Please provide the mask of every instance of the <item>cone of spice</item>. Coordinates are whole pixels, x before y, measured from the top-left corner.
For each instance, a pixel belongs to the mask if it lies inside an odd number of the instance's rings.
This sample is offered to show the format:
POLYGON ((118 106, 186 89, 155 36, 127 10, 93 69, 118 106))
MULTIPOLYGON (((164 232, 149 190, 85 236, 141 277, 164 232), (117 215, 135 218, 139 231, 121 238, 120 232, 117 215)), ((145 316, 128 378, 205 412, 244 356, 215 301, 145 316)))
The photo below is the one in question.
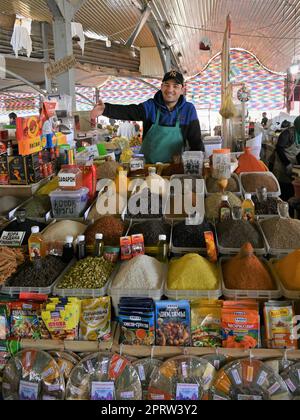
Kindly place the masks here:
POLYGON ((300 249, 299 249, 275 263, 274 267, 281 281, 286 289, 296 291, 300 291, 300 249))
POLYGON ((274 283, 267 269, 264 265, 262 261, 257 258, 254 254, 254 249, 250 243, 246 243, 241 249, 240 253, 222 265, 224 281, 226 288, 238 290, 274 290, 274 283))

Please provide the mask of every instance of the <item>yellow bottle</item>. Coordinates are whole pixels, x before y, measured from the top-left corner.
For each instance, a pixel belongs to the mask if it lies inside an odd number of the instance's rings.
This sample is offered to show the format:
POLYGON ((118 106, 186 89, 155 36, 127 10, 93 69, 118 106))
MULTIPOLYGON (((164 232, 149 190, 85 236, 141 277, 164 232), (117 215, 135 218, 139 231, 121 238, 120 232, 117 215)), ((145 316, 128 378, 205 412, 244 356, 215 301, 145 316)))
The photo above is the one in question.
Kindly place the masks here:
POLYGON ((242 219, 244 220, 253 222, 255 219, 255 206, 253 200, 252 202, 252 198, 251 194, 245 194, 245 199, 242 205, 242 219))
POLYGON ((46 253, 46 249, 44 239, 42 235, 39 231, 39 227, 35 226, 31 228, 31 235, 29 238, 28 243, 28 247, 30 259, 32 261, 45 257, 46 253))

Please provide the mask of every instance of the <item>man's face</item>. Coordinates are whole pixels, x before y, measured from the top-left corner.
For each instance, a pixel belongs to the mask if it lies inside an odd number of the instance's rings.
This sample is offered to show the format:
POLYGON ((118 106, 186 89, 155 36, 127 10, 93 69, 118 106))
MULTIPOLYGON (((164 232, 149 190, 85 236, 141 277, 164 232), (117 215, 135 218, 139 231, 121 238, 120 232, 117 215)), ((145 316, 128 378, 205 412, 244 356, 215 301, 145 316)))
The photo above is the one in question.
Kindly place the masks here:
POLYGON ((171 79, 167 81, 162 83, 161 88, 162 93, 165 104, 170 106, 174 105, 174 107, 177 103, 181 95, 183 95, 184 91, 184 86, 180 84, 179 84, 174 80, 171 79))

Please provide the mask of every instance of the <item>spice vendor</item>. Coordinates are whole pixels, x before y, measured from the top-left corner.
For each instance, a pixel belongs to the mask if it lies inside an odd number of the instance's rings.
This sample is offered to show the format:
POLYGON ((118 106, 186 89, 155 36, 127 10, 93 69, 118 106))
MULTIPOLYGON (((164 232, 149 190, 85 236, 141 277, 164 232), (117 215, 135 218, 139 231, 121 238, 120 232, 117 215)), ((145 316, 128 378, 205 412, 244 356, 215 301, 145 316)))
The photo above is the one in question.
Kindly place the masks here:
POLYGON ((276 146, 275 156, 275 160, 273 170, 281 185, 282 193, 283 193, 282 197, 285 201, 294 196, 294 192, 292 182, 292 173, 293 165, 300 164, 300 115, 294 120, 294 126, 291 127, 282 132, 278 139, 278 142, 276 146))
POLYGON ((91 112, 91 120, 103 115, 110 118, 135 121, 142 121, 144 126, 144 135, 141 153, 144 154, 147 163, 153 163, 160 162, 167 163, 171 162, 174 156, 181 154, 185 147, 192 151, 204 151, 204 146, 201 137, 201 132, 200 125, 195 107, 192 103, 187 102, 184 96, 184 79, 182 74, 176 71, 171 71, 166 73, 161 84, 161 88, 152 99, 138 105, 129 105, 123 106, 104 103, 101 99, 91 112))

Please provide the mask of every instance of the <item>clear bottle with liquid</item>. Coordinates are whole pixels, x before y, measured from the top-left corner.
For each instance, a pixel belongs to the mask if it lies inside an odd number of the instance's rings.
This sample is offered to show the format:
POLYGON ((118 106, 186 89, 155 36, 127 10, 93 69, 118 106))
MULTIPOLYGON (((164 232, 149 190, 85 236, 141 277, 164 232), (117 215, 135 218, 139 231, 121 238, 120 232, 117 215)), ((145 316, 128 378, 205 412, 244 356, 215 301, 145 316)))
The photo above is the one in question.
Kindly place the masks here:
POLYGON ((159 235, 158 246, 157 244, 158 249, 158 253, 157 258, 160 262, 165 263, 168 261, 169 245, 168 247, 167 236, 165 235, 159 235))
POLYGON ((67 236, 65 239, 65 243, 63 247, 63 251, 62 258, 63 262, 67 263, 71 262, 74 257, 74 253, 73 240, 74 240, 73 236, 67 236))
POLYGON ((255 205, 253 201, 252 202, 252 198, 251 194, 245 194, 245 199, 242 204, 242 218, 243 220, 253 222, 255 219, 255 205))
POLYGON ((232 209, 227 195, 223 195, 221 201, 219 208, 219 221, 221 222, 232 219, 232 209))
POLYGON ((86 244, 85 237, 84 235, 79 235, 77 238, 76 252, 76 256, 78 260, 80 260, 86 258, 87 254, 86 244))
POLYGON ((46 249, 44 239, 37 226, 33 226, 31 229, 31 235, 28 240, 28 247, 30 259, 32 261, 38 260, 39 259, 45 257, 46 253, 46 249))
POLYGON ((99 233, 98 232, 95 236, 95 242, 94 253, 94 257, 103 257, 104 253, 104 245, 103 234, 99 233))

